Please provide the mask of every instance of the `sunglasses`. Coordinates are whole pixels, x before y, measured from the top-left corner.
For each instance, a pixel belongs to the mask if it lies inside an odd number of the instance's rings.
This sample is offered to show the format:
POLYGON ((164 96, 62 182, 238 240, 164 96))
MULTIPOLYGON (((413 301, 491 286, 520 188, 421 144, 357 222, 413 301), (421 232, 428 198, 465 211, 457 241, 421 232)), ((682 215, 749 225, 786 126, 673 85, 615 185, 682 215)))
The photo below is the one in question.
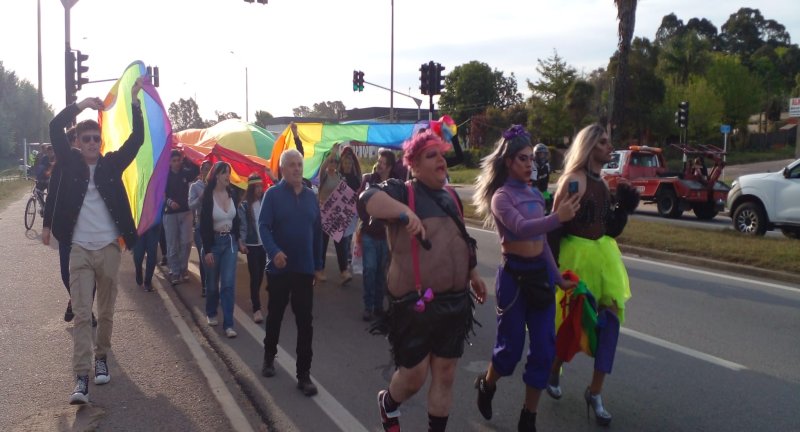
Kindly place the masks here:
POLYGON ((81 138, 81 142, 85 144, 89 143, 89 142, 93 141, 96 143, 100 143, 101 141, 101 136, 99 135, 82 135, 81 138))

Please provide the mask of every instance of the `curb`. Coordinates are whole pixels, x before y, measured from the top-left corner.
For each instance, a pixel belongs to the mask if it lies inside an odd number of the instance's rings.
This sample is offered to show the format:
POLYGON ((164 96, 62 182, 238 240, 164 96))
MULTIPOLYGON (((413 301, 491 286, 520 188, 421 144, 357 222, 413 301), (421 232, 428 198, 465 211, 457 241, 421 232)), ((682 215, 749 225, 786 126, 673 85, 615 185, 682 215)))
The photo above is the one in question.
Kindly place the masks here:
MULTIPOLYGON (((726 262, 690 255, 686 255, 642 247, 621 244, 617 244, 623 254, 652 258, 699 267, 723 271, 745 276, 755 277, 791 283, 800 285, 800 274, 786 272, 766 269, 740 264, 726 262)), ((482 228, 482 222, 476 219, 464 218, 468 225, 477 228, 482 228)))

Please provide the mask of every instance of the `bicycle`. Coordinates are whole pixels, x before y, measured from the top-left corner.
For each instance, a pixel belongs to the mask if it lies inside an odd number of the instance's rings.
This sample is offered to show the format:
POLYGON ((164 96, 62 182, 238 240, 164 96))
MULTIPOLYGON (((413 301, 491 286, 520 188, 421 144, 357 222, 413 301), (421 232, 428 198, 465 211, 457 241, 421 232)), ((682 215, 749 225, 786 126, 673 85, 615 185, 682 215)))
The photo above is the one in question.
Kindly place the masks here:
POLYGON ((30 198, 29 198, 25 208, 24 223, 27 231, 28 230, 32 229, 37 213, 42 217, 44 216, 44 212, 46 195, 46 190, 40 190, 35 183, 32 189, 30 198))

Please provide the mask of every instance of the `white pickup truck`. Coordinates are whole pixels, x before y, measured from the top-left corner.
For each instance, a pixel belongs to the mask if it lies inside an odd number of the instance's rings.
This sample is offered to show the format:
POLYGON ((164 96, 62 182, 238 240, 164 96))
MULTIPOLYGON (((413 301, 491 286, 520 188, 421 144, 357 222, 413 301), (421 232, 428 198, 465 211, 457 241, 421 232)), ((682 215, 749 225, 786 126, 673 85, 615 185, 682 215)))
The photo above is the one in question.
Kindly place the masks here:
POLYGON ((778 172, 744 175, 733 182, 732 187, 728 195, 726 206, 731 216, 734 228, 740 232, 752 235, 764 235, 767 230, 780 229, 788 237, 800 239, 800 158, 778 172))

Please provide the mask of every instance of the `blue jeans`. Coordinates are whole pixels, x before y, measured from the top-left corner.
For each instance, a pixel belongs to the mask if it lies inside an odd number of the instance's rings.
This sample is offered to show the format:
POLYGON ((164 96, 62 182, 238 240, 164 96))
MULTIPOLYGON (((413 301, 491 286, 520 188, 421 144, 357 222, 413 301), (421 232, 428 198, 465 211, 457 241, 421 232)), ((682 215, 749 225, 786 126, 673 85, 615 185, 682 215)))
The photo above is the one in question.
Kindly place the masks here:
POLYGON ((362 243, 363 263, 363 292, 364 310, 369 312, 383 310, 383 303, 384 295, 387 289, 386 271, 389 257, 388 244, 385 239, 376 239, 365 233, 361 238, 362 243))
POLYGON ((217 317, 218 304, 221 303, 223 315, 223 329, 233 328, 233 318, 236 270, 238 247, 230 234, 220 235, 215 235, 215 242, 211 251, 214 258, 214 265, 206 267, 206 315, 211 318, 217 317))
POLYGON ((152 280, 153 275, 157 261, 157 252, 161 229, 161 223, 150 228, 141 236, 140 236, 133 249, 133 256, 137 286, 145 283, 150 284, 152 280), (142 264, 146 253, 147 259, 143 279, 142 270, 142 264))

